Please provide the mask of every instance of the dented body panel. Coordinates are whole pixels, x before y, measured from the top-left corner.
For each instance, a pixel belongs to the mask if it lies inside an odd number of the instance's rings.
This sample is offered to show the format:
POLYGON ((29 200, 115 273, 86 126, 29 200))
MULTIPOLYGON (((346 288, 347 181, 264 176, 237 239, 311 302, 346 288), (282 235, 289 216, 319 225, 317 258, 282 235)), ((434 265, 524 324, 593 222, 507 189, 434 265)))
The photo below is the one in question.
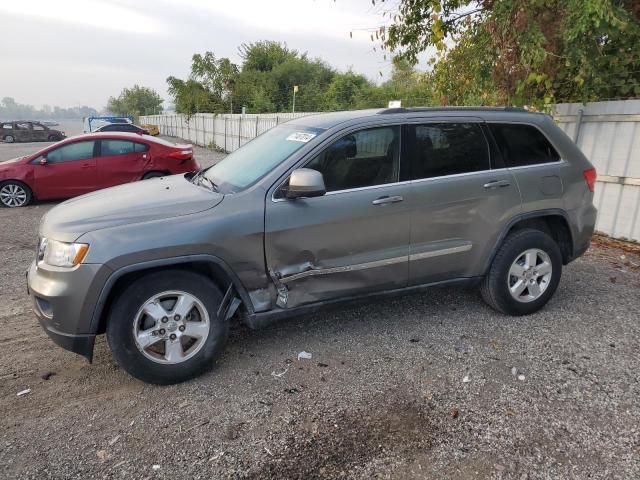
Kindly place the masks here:
POLYGON ((406 201, 385 205, 376 205, 371 202, 381 197, 395 195, 408 197, 410 186, 405 184, 331 194, 315 198, 300 199, 295 201, 267 199, 265 213, 265 251, 268 268, 273 271, 290 292, 286 307, 293 307, 306 303, 370 291, 398 288, 407 286, 408 274, 410 203, 406 201))

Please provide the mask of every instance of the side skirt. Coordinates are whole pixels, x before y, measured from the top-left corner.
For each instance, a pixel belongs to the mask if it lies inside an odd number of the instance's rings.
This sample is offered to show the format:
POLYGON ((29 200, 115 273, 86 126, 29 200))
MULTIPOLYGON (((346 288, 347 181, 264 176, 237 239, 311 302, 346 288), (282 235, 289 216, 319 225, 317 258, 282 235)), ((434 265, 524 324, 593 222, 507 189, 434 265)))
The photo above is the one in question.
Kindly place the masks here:
POLYGON ((482 277, 471 277, 469 278, 460 278, 401 288, 387 291, 367 293, 365 294, 318 302, 313 303, 289 309, 278 308, 265 312, 254 313, 246 316, 244 320, 247 325, 253 329, 263 328, 279 321, 293 317, 308 314, 312 314, 329 308, 362 303, 374 298, 385 298, 406 295, 421 292, 430 288, 455 286, 472 287, 477 285, 481 281, 482 277))

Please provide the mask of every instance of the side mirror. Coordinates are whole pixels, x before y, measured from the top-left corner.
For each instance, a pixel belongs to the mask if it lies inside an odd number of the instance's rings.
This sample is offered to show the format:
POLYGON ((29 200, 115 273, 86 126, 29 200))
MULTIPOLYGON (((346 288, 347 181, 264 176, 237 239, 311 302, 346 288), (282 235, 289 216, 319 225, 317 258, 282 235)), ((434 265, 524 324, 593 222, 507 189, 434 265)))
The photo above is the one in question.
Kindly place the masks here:
POLYGON ((324 195, 326 191, 325 185, 322 173, 312 169, 302 168, 293 171, 289 180, 289 185, 286 191, 286 198, 290 199, 315 197, 324 195))
POLYGON ((39 164, 43 166, 47 164, 47 160, 46 156, 42 156, 39 161, 39 164))

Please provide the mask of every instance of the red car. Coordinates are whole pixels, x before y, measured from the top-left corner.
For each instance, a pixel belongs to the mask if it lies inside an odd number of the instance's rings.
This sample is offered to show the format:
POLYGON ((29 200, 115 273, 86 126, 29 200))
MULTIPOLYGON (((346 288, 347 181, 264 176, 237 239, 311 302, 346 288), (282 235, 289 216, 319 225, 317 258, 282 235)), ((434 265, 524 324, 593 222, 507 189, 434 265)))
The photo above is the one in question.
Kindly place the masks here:
POLYGON ((7 207, 18 207, 28 205, 33 198, 40 200, 70 198, 104 188, 148 178, 194 171, 200 167, 193 157, 192 145, 177 145, 161 139, 133 133, 110 132, 81 135, 58 142, 31 155, 0 163, 0 205, 7 207))

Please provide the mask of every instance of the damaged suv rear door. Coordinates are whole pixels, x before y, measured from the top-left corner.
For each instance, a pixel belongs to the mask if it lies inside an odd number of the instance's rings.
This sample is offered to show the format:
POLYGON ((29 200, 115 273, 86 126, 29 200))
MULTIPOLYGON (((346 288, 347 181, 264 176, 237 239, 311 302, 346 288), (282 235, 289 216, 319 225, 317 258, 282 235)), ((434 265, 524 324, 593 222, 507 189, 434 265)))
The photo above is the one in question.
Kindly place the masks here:
POLYGON ((288 308, 308 303, 359 294, 405 287, 408 281, 408 260, 410 237, 409 183, 400 181, 400 126, 392 125, 357 130, 344 135, 301 166, 319 171, 323 174, 327 194, 312 198, 287 199, 277 191, 266 201, 265 220, 265 250, 268 269, 280 292, 278 306, 288 308))

